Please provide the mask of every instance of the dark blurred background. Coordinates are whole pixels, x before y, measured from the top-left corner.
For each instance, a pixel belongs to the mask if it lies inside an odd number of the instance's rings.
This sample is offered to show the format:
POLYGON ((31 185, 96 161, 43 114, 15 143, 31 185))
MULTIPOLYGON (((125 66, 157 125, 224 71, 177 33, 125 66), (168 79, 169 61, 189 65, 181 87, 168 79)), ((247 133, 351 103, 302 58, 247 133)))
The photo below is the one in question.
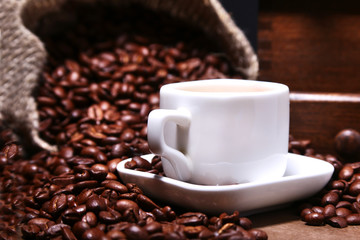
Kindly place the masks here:
POLYGON ((237 24, 245 34, 256 52, 257 49, 257 32, 258 16, 259 0, 220 0, 225 9, 229 12, 237 24))

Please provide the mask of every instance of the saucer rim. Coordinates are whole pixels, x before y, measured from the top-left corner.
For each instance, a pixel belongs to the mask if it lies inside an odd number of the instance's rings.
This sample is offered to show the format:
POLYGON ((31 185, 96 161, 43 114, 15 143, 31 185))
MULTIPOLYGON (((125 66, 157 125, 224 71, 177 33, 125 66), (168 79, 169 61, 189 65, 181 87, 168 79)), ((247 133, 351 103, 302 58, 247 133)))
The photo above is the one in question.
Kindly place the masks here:
MULTIPOLYGON (((287 176, 280 177, 269 181, 259 181, 227 185, 201 185, 182 181, 171 178, 164 176, 160 176, 156 174, 129 169, 125 168, 124 164, 132 159, 132 158, 125 159, 118 163, 116 168, 121 178, 122 178, 121 174, 125 174, 148 179, 155 179, 164 183, 184 189, 191 191, 201 191, 212 192, 240 190, 256 187, 263 186, 272 185, 277 183, 293 181, 299 180, 299 179, 315 177, 322 175, 332 175, 334 171, 333 165, 325 161, 319 159, 297 154, 292 153, 287 153, 287 163, 290 158, 303 158, 309 161, 318 161, 318 163, 324 166, 319 171, 306 174, 299 174, 287 176)), ((141 157, 149 161, 156 155, 151 153, 149 154, 141 155, 141 157)))

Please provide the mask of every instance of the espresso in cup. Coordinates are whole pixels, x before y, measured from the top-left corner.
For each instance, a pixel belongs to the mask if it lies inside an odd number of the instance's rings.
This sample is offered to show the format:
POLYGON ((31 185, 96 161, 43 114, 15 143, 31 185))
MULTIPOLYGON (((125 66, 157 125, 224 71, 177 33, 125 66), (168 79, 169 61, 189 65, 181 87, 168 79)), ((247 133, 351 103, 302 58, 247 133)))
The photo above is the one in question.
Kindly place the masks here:
POLYGON ((202 80, 164 85, 160 90, 160 109, 153 110, 150 114, 148 120, 148 139, 150 150, 161 157, 165 174, 169 177, 197 184, 220 185, 272 180, 283 176, 286 168, 288 146, 289 124, 289 88, 282 84, 259 81, 228 79, 215 79, 213 80, 202 80))

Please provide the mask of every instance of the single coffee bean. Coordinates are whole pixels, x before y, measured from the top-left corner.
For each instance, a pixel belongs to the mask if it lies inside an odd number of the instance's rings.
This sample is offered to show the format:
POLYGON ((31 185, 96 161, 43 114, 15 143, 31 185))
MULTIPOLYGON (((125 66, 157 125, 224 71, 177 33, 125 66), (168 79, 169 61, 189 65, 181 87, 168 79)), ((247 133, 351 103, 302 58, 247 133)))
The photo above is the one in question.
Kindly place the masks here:
POLYGON ((133 240, 142 239, 147 239, 148 237, 148 233, 143 229, 137 225, 133 224, 132 224, 125 228, 124 232, 126 235, 128 240, 129 239, 133 240))
POLYGON ((352 168, 349 166, 344 166, 340 171, 338 175, 339 179, 342 180, 351 180, 349 179, 353 176, 354 172, 353 168, 352 168))
POLYGON ((326 222, 330 225, 330 226, 338 228, 343 228, 347 227, 348 224, 346 219, 342 217, 337 216, 329 218, 326 222))
MULTIPOLYGON (((34 238, 41 230, 37 225, 33 224, 26 224, 21 227, 21 231, 24 237, 30 238, 34 238)), ((6 239, 5 237, 4 239, 6 239)))
POLYGON ((61 234, 64 227, 68 227, 68 225, 60 223, 59 224, 55 224, 51 226, 45 231, 47 235, 52 236, 56 236, 61 234))
POLYGON ((319 206, 315 206, 310 209, 313 211, 313 212, 323 214, 324 212, 324 208, 319 206))
POLYGON ((325 206, 324 209, 324 216, 327 220, 328 219, 332 217, 336 216, 336 208, 333 206, 335 205, 329 204, 325 206))
POLYGON ((349 194, 353 196, 358 196, 360 193, 360 180, 354 182, 350 185, 349 190, 349 194))
MULTIPOLYGON (((113 230, 108 231, 106 235, 108 237, 112 240, 120 239, 124 239, 124 240, 126 239, 126 235, 122 232, 116 229, 111 229, 113 230)), ((156 239, 155 237, 154 239, 156 239)))
POLYGON ((252 227, 252 223, 250 219, 244 217, 240 217, 239 220, 239 225, 246 230, 250 230, 252 227))
POLYGON ((353 129, 344 129, 337 134, 335 138, 335 148, 337 152, 345 157, 351 157, 355 155, 359 152, 360 144, 360 133, 357 131, 353 129))
POLYGON ((146 196, 142 194, 138 194, 137 199, 136 197, 137 202, 141 208, 145 210, 150 212, 155 208, 161 208, 156 204, 151 200, 151 199, 146 196))
POLYGON ((73 226, 72 229, 72 230, 77 237, 80 238, 85 231, 91 228, 89 224, 88 223, 81 221, 76 222, 73 226))
POLYGON ((68 224, 72 224, 76 222, 81 220, 81 218, 82 214, 73 209, 66 209, 62 215, 62 219, 64 223, 68 224))
POLYGON ((146 160, 140 157, 140 156, 136 156, 131 159, 133 160, 136 162, 136 166, 139 168, 144 168, 142 169, 150 170, 152 168, 151 163, 150 163, 146 160))
POLYGON ((85 223, 89 224, 90 227, 95 227, 97 224, 97 215, 96 217, 95 213, 92 212, 88 212, 82 217, 81 221, 85 222, 85 223))
POLYGON ((104 233, 104 232, 97 228, 92 228, 87 230, 82 234, 81 239, 86 240, 99 240, 103 238, 105 234, 104 233))
POLYGON ((355 214, 350 214, 346 216, 346 220, 349 225, 359 225, 360 223, 360 214, 358 213, 353 213, 355 214))
POLYGON ((351 209, 353 213, 360 213, 360 203, 358 202, 353 202, 350 209, 351 209))
POLYGON ((105 199, 102 198, 95 194, 91 194, 93 195, 86 201, 86 209, 95 213, 106 210, 106 204, 105 199))
POLYGON ((315 212, 310 208, 305 208, 301 211, 300 215, 302 220, 305 221, 305 216, 309 214, 315 212))
POLYGON ((325 194, 322 198, 321 204, 324 206, 329 204, 336 205, 339 201, 339 195, 337 193, 333 192, 328 192, 330 193, 325 194))
POLYGON ((346 182, 339 180, 335 180, 333 181, 332 181, 327 185, 331 188, 329 189, 333 189, 344 190, 345 188, 345 184, 346 182))
POLYGON ((123 213, 128 209, 132 209, 136 211, 140 210, 139 209, 139 207, 136 202, 130 200, 124 199, 122 199, 117 201, 115 206, 115 210, 120 211, 118 212, 123 213))
POLYGON ((324 222, 325 218, 323 214, 312 212, 314 213, 307 214, 304 218, 305 222, 309 225, 319 226, 324 224, 324 222))
POLYGON ((346 201, 339 201, 336 205, 335 207, 338 208, 346 208, 351 210, 352 204, 350 202, 346 201))
POLYGON ((128 190, 126 186, 117 181, 113 180, 106 180, 104 181, 100 184, 106 188, 108 188, 119 192, 120 193, 126 193, 128 190))
POLYGON ((71 230, 70 227, 66 226, 68 227, 63 227, 62 230, 62 239, 67 240, 77 240, 76 236, 74 234, 71 230))
POLYGON ((121 214, 118 212, 110 208, 109 207, 108 211, 100 211, 99 214, 99 220, 105 223, 114 223, 118 222, 121 218, 121 214))
POLYGON ((154 222, 156 221, 152 222, 151 222, 147 224, 143 227, 144 229, 145 230, 146 230, 148 234, 152 234, 157 232, 161 232, 162 230, 162 225, 158 222, 154 222))
POLYGON ((250 235, 254 237, 257 240, 266 240, 268 239, 268 235, 263 230, 257 229, 250 229, 249 231, 250 235))
POLYGON ((56 195, 51 199, 50 204, 48 210, 49 213, 53 215, 55 215, 61 212, 66 209, 67 205, 67 196, 64 194, 58 194, 60 195, 56 195))
POLYGON ((207 216, 202 213, 192 212, 188 212, 181 215, 180 215, 176 221, 179 224, 189 226, 194 226, 204 224, 206 224, 208 220, 207 216))
POLYGON ((337 208, 336 211, 336 215, 340 217, 344 218, 350 214, 352 213, 352 211, 346 208, 337 208))

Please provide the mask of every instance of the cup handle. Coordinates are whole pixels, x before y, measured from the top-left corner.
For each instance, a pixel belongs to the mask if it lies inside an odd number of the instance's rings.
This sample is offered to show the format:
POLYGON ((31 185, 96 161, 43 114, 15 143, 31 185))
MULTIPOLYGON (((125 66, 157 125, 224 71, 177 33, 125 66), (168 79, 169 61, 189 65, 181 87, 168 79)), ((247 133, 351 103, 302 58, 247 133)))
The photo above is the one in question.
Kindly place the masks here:
POLYGON ((171 147, 165 142, 164 129, 167 122, 173 122, 178 125, 182 127, 189 128, 191 120, 191 113, 184 109, 170 110, 172 109, 157 109, 152 111, 151 111, 148 117, 148 126, 147 130, 149 147, 152 152, 161 156, 165 158, 169 161, 172 166, 174 170, 178 180, 184 181, 188 181, 191 177, 192 173, 192 163, 190 159, 183 153, 177 149, 171 147))

